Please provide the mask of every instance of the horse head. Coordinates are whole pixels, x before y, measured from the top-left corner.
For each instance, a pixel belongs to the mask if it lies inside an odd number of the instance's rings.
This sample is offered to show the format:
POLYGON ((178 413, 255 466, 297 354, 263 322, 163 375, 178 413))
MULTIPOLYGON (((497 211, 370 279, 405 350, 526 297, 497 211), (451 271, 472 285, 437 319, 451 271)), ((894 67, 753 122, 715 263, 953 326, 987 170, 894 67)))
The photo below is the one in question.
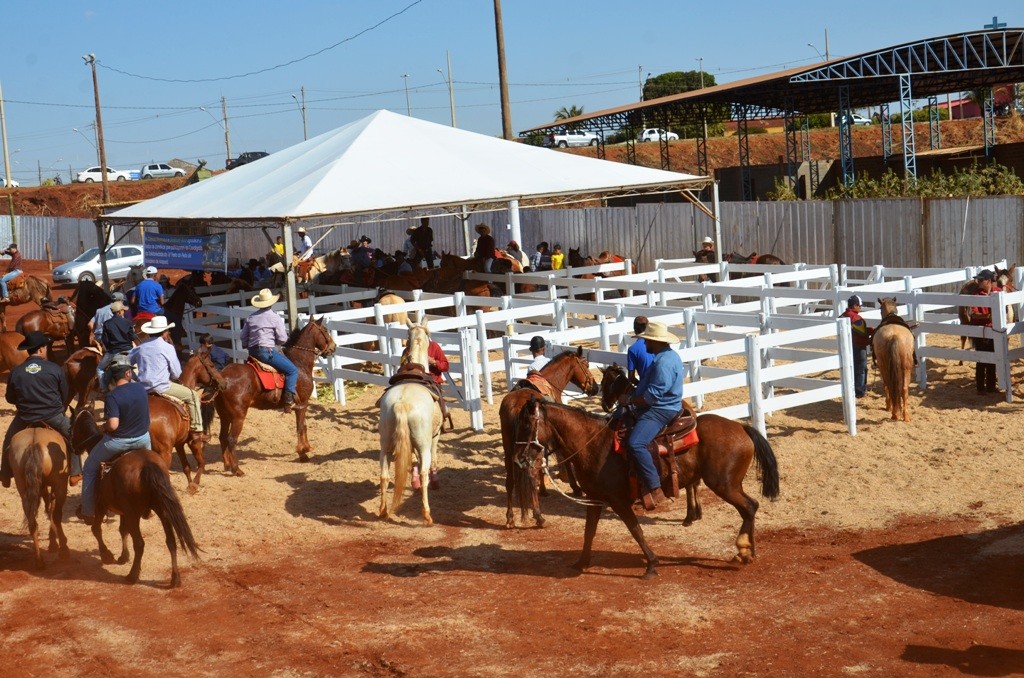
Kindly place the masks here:
MULTIPOLYGON (((706 250, 703 249, 699 250, 693 251, 695 263, 715 263, 715 254, 713 250, 706 250)), ((731 257, 733 255, 726 255, 731 257)))
POLYGON ((93 411, 86 407, 82 407, 72 414, 72 433, 71 438, 72 450, 77 454, 88 453, 103 435, 96 422, 95 415, 93 411))
POLYGON ((173 294, 181 293, 185 294, 184 298, 186 303, 196 308, 201 307, 203 303, 202 299, 196 291, 190 276, 186 275, 179 279, 176 283, 173 294))
POLYGON ((602 379, 600 387, 601 399, 601 406, 605 412, 611 412, 619 403, 621 398, 625 396, 632 390, 631 385, 623 367, 614 363, 602 371, 602 379))
POLYGON ((542 400, 531 396, 521 409, 516 420, 513 465, 513 479, 512 494, 517 497, 522 513, 522 519, 526 520, 526 513, 528 509, 539 510, 539 489, 542 479, 545 448, 539 441, 544 421, 542 400))
POLYGON ((212 386, 219 391, 223 390, 227 384, 226 380, 214 364, 208 350, 200 350, 194 354, 200 365, 205 369, 207 377, 206 383, 212 386))
POLYGON ((597 395, 599 389, 599 385, 594 379, 590 369, 590 365, 588 360, 584 355, 582 347, 578 347, 576 353, 572 355, 575 360, 575 368, 572 377, 572 381, 585 393, 589 396, 597 395))
POLYGON ((1014 271, 1017 264, 1013 264, 1007 269, 995 268, 995 285, 1007 292, 1011 292, 1015 291, 1014 282, 1014 271))
POLYGON ((878 300, 881 310, 881 317, 883 318, 887 316, 896 314, 898 305, 895 297, 890 297, 886 298, 879 298, 878 300))
POLYGON ((583 257, 579 248, 569 248, 567 258, 570 266, 575 267, 581 267, 586 265, 586 259, 583 257))

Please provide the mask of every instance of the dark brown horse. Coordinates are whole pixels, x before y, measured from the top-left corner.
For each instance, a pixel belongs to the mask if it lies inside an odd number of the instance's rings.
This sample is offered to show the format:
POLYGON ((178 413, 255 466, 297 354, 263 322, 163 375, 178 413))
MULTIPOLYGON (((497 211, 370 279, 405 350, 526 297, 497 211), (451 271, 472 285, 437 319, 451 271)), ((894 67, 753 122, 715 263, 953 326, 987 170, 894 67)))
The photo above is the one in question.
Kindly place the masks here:
MULTIPOLYGON (((625 523, 647 559, 647 567, 644 578, 655 576, 658 560, 647 544, 633 509, 626 457, 612 451, 614 434, 606 418, 561 405, 533 399, 524 404, 518 423, 515 483, 536 484, 537 468, 542 464, 545 450, 559 451, 565 463, 572 466, 588 500, 583 552, 575 567, 582 570, 589 566, 593 539, 604 506, 610 506, 625 523)), ((758 502, 743 491, 742 482, 752 460, 756 460, 761 472, 761 493, 772 500, 778 496, 779 480, 776 459, 768 441, 755 429, 712 414, 705 414, 696 419, 700 443, 678 457, 680 487, 702 480, 719 496, 737 509, 743 520, 736 542, 737 552, 733 562, 749 563, 755 557, 754 522, 758 502)), ((670 482, 667 476, 662 476, 663 485, 670 482)))
POLYGON ((73 333, 79 347, 85 347, 94 343, 94 336, 89 330, 89 325, 98 309, 111 303, 112 298, 101 286, 89 281, 80 281, 70 299, 75 305, 76 310, 73 328, 73 333))
MULTIPOLYGON (((787 263, 773 254, 758 254, 756 251, 746 256, 733 252, 728 254, 724 255, 723 260, 732 264, 780 265, 784 265, 787 263)), ((755 276, 761 274, 753 273, 730 273, 730 279, 737 279, 755 276)))
MULTIPOLYGON (((528 504, 523 502, 523 496, 516 496, 514 481, 518 415, 523 406, 530 398, 538 396, 547 397, 556 402, 561 402, 562 392, 569 383, 573 383, 582 391, 592 396, 597 394, 598 386, 590 371, 590 367, 581 347, 574 351, 565 351, 554 358, 538 372, 545 380, 539 384, 520 383, 502 399, 499 411, 506 475, 507 502, 506 527, 512 529, 515 525, 513 508, 517 500, 524 515, 528 504)), ((538 509, 533 512, 536 524, 541 527, 544 521, 538 509)), ((570 476, 575 494, 580 493, 574 478, 570 476)), ((542 479, 540 489, 544 492, 542 479)))
POLYGON ((74 347, 74 327, 77 319, 75 307, 62 296, 56 304, 45 303, 44 307, 38 310, 30 311, 16 321, 15 330, 20 333, 26 335, 30 332, 40 332, 54 340, 65 342, 66 354, 70 354, 74 347))
MULTIPOLYGON (((220 372, 215 366, 208 352, 201 349, 186 360, 182 366, 182 372, 178 382, 187 387, 202 392, 200 401, 204 428, 204 434, 209 435, 215 411, 214 402, 217 394, 226 387, 226 383, 220 372)), ((195 482, 198 484, 198 475, 195 482)))
MULTIPOLYGON (((191 276, 185 275, 177 281, 173 290, 166 299, 163 308, 163 313, 167 318, 169 323, 173 322, 175 326, 171 329, 171 336, 172 342, 176 348, 181 349, 184 334, 183 321, 186 305, 198 308, 202 306, 203 301, 192 285, 191 276)), ((141 335, 141 326, 148 321, 140 319, 134 322, 136 333, 141 335)))
POLYGON ((68 400, 65 404, 66 408, 76 396, 79 396, 74 410, 84 407, 91 407, 92 403, 90 397, 91 391, 98 387, 97 372, 98 363, 104 354, 94 347, 88 347, 79 349, 70 355, 64 364, 64 368, 69 387, 68 400))
POLYGON ((9 297, 9 301, 0 303, 0 331, 6 331, 6 311, 9 306, 34 302, 41 307, 45 301, 50 301, 50 289, 48 283, 36 276, 23 274, 8 282, 9 297))
MULTIPOLYGON (((140 519, 155 513, 161 521, 172 563, 171 588, 179 587, 182 583, 177 561, 177 544, 181 545, 192 558, 198 558, 198 548, 179 500, 170 482, 167 464, 161 456, 150 450, 135 450, 122 455, 112 462, 109 472, 100 477, 97 487, 96 516, 91 529, 97 540, 102 562, 108 564, 115 562, 114 554, 104 544, 101 527, 109 511, 121 516, 119 529, 122 539, 122 551, 116 562, 121 564, 128 562, 129 556, 127 538, 131 536, 135 553, 134 561, 125 581, 133 584, 138 581, 145 544, 140 529, 140 519)), ((79 453, 89 452, 102 435, 97 426, 93 413, 87 409, 80 409, 73 418, 72 445, 79 453)))
MULTIPOLYGON (((701 249, 693 251, 695 263, 706 264, 712 264, 716 263, 716 258, 714 250, 701 249)), ((711 282, 718 282, 718 276, 715 272, 711 274, 700 274, 697 278, 698 282, 710 281, 711 282)))
MULTIPOLYGON (((215 401, 216 411, 221 420, 219 439, 223 453, 225 468, 238 476, 244 475, 238 465, 235 451, 248 409, 253 406, 259 409, 277 409, 281 407, 280 401, 281 389, 264 392, 252 367, 246 364, 235 363, 227 366, 221 373, 227 386, 217 394, 215 401)), ((296 451, 300 461, 308 461, 311 448, 307 435, 305 419, 309 398, 313 391, 312 369, 318 356, 332 354, 336 347, 330 333, 320 320, 313 319, 302 328, 294 331, 285 345, 284 354, 298 367, 299 375, 294 409, 296 420, 297 444, 296 451)))

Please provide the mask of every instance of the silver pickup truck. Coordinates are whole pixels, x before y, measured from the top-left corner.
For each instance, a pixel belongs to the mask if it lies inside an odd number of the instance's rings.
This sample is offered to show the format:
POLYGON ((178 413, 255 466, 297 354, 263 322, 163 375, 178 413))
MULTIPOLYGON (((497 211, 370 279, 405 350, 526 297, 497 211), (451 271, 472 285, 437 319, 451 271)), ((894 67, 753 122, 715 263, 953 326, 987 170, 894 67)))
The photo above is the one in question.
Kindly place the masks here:
POLYGON ((597 134, 591 132, 567 130, 565 132, 549 134, 546 139, 546 146, 551 147, 559 147, 563 148, 573 146, 586 146, 590 145, 594 146, 598 145, 598 138, 597 134))

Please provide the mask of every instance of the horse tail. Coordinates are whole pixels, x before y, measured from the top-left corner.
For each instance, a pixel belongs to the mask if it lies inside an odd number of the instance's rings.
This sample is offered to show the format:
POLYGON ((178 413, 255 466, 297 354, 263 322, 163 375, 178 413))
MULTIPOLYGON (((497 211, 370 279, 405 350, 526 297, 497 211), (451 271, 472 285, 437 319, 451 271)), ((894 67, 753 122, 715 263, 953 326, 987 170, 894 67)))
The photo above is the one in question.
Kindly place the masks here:
MULTIPOLYGON (((390 452, 394 460, 395 471, 391 513, 396 515, 404 500, 405 488, 412 464, 412 439, 409 418, 411 404, 399 400, 394 406, 392 411, 393 421, 392 448, 390 452)), ((423 469, 425 474, 427 469, 423 469)))
POLYGON ((198 548, 180 502, 170 482, 168 475, 159 465, 152 461, 147 461, 141 470, 140 477, 140 485, 150 493, 150 506, 157 516, 170 525, 173 533, 181 547, 187 551, 193 558, 198 558, 198 548))
MULTIPOLYGON (((885 350, 888 354, 888 359, 883 366, 884 371, 883 380, 887 387, 891 406, 893 412, 901 412, 903 405, 903 390, 902 386, 905 372, 908 368, 906 364, 907 360, 902 350, 898 334, 892 334, 886 342, 885 350)), ((913 354, 911 349, 909 361, 912 370, 912 358, 913 354)))
POLYGON ((755 461, 760 473, 761 485, 761 494, 772 501, 779 497, 779 477, 777 460, 767 439, 755 428, 749 425, 744 425, 744 429, 753 442, 755 461))
POLYGON ((37 515, 41 500, 41 491, 43 475, 43 462, 44 450, 42 445, 34 439, 25 452, 23 471, 25 494, 22 499, 23 508, 30 534, 35 534, 38 528, 37 515))

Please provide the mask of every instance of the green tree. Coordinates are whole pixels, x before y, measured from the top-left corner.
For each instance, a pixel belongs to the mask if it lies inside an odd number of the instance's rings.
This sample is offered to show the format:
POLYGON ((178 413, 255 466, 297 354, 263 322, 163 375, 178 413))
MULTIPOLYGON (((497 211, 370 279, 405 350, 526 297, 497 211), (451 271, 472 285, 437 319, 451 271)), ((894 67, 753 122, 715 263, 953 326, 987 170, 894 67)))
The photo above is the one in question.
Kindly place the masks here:
MULTIPOLYGON (((701 89, 703 80, 703 87, 711 87, 717 84, 713 74, 697 71, 675 71, 648 78, 643 87, 643 97, 645 101, 701 89)), ((702 134, 702 126, 698 111, 689 113, 672 113, 666 126, 683 137, 695 138, 702 134)), ((721 136, 725 132, 721 122, 729 118, 728 107, 721 105, 716 105, 707 109, 708 136, 721 136)), ((660 125, 661 122, 648 120, 646 126, 660 125)))
MULTIPOLYGON (((583 107, 573 105, 568 107, 564 106, 555 111, 554 116, 554 120, 565 120, 577 117, 583 115, 584 111, 583 107)), ((578 126, 574 124, 570 124, 567 128, 575 130, 578 126)))

